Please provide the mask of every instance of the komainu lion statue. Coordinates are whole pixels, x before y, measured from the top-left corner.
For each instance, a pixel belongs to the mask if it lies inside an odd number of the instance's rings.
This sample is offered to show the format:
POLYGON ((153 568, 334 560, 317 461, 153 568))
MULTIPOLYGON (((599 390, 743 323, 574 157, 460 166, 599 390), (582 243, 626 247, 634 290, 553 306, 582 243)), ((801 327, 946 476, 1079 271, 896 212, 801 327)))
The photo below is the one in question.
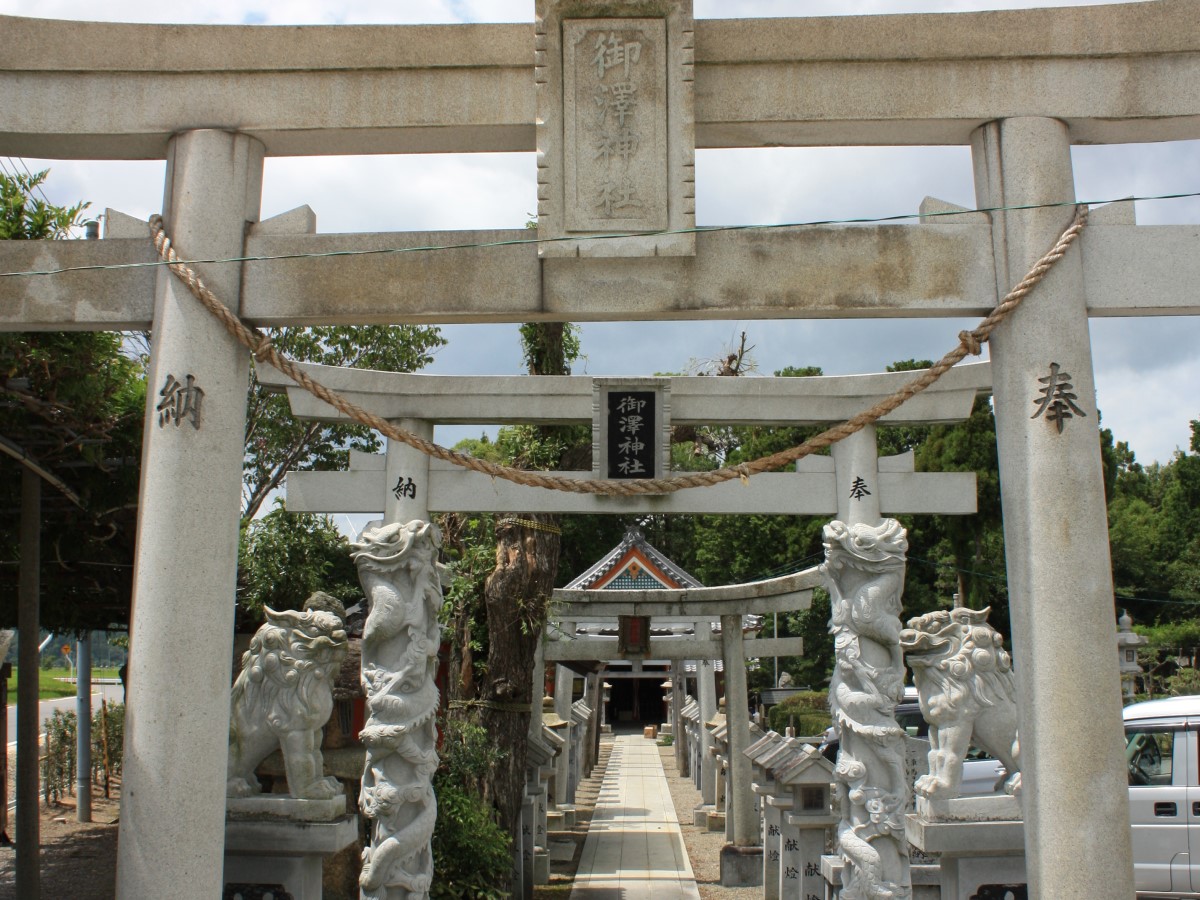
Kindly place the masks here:
POLYGON ((247 797, 262 791, 254 772, 263 759, 278 747, 282 749, 290 796, 305 799, 329 799, 343 793, 337 778, 323 776, 323 758, 320 750, 321 732, 333 709, 332 686, 348 648, 341 603, 319 591, 306 600, 304 611, 266 609, 266 622, 253 637, 232 691, 227 787, 227 797, 247 797))
POLYGON ((1021 782, 1014 682, 1011 657, 1003 648, 1003 637, 985 621, 991 608, 980 611, 960 607, 949 611, 940 610, 911 619, 899 638, 908 665, 912 668, 922 712, 930 727, 929 774, 918 779, 914 788, 917 794, 933 799, 950 799, 959 796, 964 759, 972 743, 1001 761, 1008 775, 1003 787, 1007 794, 1019 794, 1021 782))

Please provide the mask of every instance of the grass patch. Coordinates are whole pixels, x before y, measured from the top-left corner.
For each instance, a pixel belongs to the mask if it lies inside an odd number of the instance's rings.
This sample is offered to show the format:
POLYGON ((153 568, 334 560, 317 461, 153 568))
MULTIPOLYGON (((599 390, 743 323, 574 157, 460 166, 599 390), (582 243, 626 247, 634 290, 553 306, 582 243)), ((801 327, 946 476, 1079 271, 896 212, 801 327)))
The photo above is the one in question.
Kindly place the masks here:
MULTIPOLYGON (((39 669, 39 700, 59 699, 66 697, 72 697, 76 695, 76 687, 73 682, 58 680, 68 677, 68 670, 59 668, 55 668, 48 670, 39 669)), ((99 668, 91 670, 93 680, 101 678, 118 678, 118 670, 114 668, 99 668)), ((13 674, 8 683, 9 703, 15 703, 18 680, 16 666, 13 667, 13 674)))

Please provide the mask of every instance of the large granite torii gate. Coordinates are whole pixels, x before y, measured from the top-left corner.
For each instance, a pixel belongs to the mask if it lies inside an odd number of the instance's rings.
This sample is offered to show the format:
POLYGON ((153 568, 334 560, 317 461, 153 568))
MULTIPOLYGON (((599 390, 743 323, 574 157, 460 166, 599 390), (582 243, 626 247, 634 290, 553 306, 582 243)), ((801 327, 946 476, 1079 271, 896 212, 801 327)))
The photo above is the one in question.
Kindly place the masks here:
MULTIPOLYGON (((687 221, 690 147, 957 144, 972 146, 978 206, 1006 209, 923 224, 701 233, 644 258, 555 258, 528 245, 423 253, 198 265, 207 283, 254 324, 973 315, 987 311, 1070 220, 1070 210, 1036 205, 1073 201, 1070 144, 1200 139, 1200 38, 1190 0, 1156 0, 1140 4, 1012 12, 821 19, 673 22, 671 89, 695 107, 692 119, 661 123, 688 151, 670 163, 670 228, 687 221)), ((547 39, 526 25, 283 28, 85 24, 3 18, 0 94, 5 112, 0 154, 47 158, 168 159, 163 215, 174 244, 193 259, 520 239, 521 231, 326 236, 257 226, 264 156, 550 150, 553 130, 535 126, 546 91, 547 39)), ((1038 896, 1125 899, 1132 894, 1125 776, 1119 751, 1119 680, 1110 648, 1115 637, 1087 315, 1196 314, 1200 240, 1197 226, 1144 228, 1114 214, 1094 222, 1024 306, 993 335, 992 351, 1014 645, 1022 702, 1029 877, 1038 896), (1041 379, 1070 372, 1081 417, 1059 429, 1044 417, 1031 418, 1041 379)), ((0 279, 0 328, 15 329, 153 328, 136 580, 134 639, 118 887, 122 898, 219 892, 229 651, 248 357, 165 270, 141 268, 0 279), (204 391, 203 427, 158 428, 157 387, 191 374, 204 391), (173 777, 178 759, 195 760, 187 780, 173 777)), ((108 240, 0 246, 2 272, 154 260, 146 235, 116 221, 108 240)), ((548 236, 571 224, 554 192, 564 159, 543 157, 540 212, 548 236)))

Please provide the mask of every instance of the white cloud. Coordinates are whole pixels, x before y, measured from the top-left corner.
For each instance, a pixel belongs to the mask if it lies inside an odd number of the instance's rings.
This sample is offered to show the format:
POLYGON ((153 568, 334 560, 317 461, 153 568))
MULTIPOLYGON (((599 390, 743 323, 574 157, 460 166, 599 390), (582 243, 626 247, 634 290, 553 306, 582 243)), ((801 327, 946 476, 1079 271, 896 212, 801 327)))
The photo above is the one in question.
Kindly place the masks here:
MULTIPOLYGON (((534 0, 342 0, 289 0, 285 3, 241 0, 194 0, 186 4, 168 4, 146 0, 108 0, 104 4, 91 0, 0 0, 0 14, 79 20, 160 23, 235 24, 399 24, 475 22, 521 22, 533 20, 534 0)), ((1114 0, 696 0, 694 11, 696 18, 792 17, 859 15, 922 12, 958 12, 993 9, 1111 4, 1114 0)))
MULTIPOLYGON (((274 215, 304 203, 314 208, 321 232, 347 232, 521 227, 536 204, 533 154, 393 156, 269 159, 264 176, 263 216, 274 215)), ((969 149, 963 147, 907 148, 781 148, 766 150, 708 150, 697 153, 697 216, 701 224, 755 224, 912 213, 926 194, 969 207, 974 201, 969 149)), ((937 358, 951 346, 958 330, 973 323, 956 320, 791 321, 589 324, 583 328, 585 362, 576 371, 604 375, 683 371, 691 360, 715 357, 745 330, 762 374, 788 365, 819 365, 829 374, 876 371, 901 358, 937 358)), ((1144 460, 1166 461, 1177 446, 1187 446, 1188 420, 1200 416, 1194 392, 1200 373, 1192 348, 1200 344, 1200 318, 1097 320, 1091 324, 1099 402, 1106 424, 1144 460)), ((250 3, 239 0, 201 0, 185 5, 113 0, 0 0, 0 13, 83 19, 268 24, 399 22, 530 21, 533 0, 369 0, 250 3)), ((1074 151, 1077 196, 1088 200, 1200 190, 1200 141, 1163 144, 1077 147, 1074 151)), ((161 207, 163 162, 28 161, 30 168, 53 168, 47 191, 55 203, 91 199, 94 214, 109 206, 143 219, 161 207)), ((696 0, 697 17, 859 14, 1081 4, 1020 0, 696 0)), ((448 327, 450 341, 430 371, 469 374, 512 374, 522 371, 515 325, 448 327)), ((1200 199, 1138 203, 1139 222, 1146 224, 1200 223, 1200 199)))

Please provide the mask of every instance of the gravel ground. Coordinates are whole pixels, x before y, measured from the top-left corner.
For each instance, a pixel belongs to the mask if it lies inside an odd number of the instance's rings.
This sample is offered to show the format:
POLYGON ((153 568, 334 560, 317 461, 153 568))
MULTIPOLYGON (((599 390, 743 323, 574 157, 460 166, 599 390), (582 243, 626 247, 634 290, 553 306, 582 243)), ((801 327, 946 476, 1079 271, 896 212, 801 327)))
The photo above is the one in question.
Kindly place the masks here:
MULTIPOLYGON (((93 823, 83 825, 75 821, 74 798, 67 798, 60 807, 42 807, 41 826, 42 859, 41 884, 43 897, 69 897, 73 900, 112 900, 114 893, 119 786, 109 801, 93 794, 93 823)), ((692 824, 692 811, 700 802, 700 796, 688 779, 680 776, 675 765, 673 747, 658 748, 683 837, 702 900, 760 900, 761 887, 727 888, 719 885, 719 851, 724 842, 724 835, 699 829, 692 824)), ((577 827, 570 832, 556 832, 550 836, 565 851, 570 844, 570 858, 552 861, 552 884, 536 889, 537 900, 568 897, 612 741, 607 735, 602 743, 600 763, 578 791, 577 827)), ((12 847, 0 847, 0 900, 15 900, 14 868, 15 854, 12 847)), ((8 834, 13 835, 13 824, 10 818, 8 834)))
POLYGON ((701 802, 701 796, 689 779, 681 776, 676 766, 673 747, 659 747, 660 753, 669 788, 698 888, 701 900, 762 900, 762 887, 745 887, 739 888, 723 887, 720 883, 719 852, 725 841, 723 832, 709 832, 694 826, 692 821, 693 811, 701 802))
MULTIPOLYGON (((41 804, 40 829, 41 856, 40 875, 41 896, 45 898, 70 898, 74 900, 112 900, 115 894, 115 869, 119 807, 119 784, 111 793, 111 799, 104 799, 102 789, 94 789, 92 800, 92 823, 82 824, 76 821, 75 797, 68 797, 59 805, 48 807, 41 804)), ((15 900, 15 848, 0 846, 0 900, 15 900)), ((10 812, 8 835, 19 841, 10 812)))

